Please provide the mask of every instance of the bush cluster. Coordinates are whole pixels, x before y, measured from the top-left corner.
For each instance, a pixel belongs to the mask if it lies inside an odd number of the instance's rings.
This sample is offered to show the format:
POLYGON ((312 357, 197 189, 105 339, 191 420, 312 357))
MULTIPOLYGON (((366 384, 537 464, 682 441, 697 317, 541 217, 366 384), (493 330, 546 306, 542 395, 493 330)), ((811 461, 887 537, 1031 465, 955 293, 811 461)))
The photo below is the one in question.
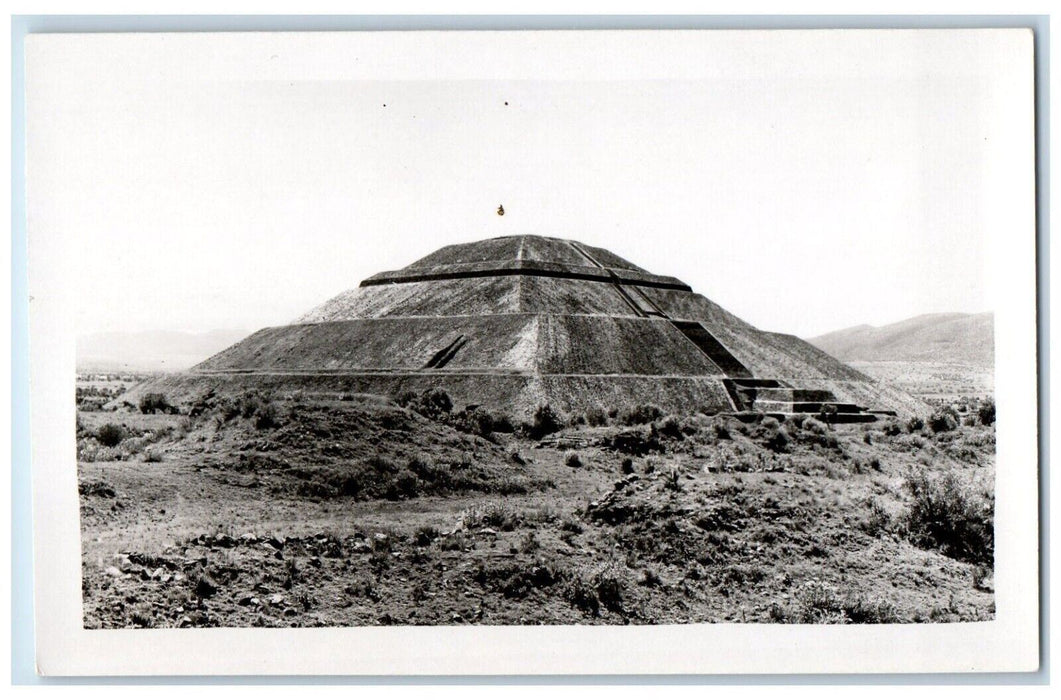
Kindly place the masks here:
POLYGON ((942 433, 955 430, 960 424, 960 420, 956 410, 950 406, 945 406, 933 412, 928 420, 928 425, 934 433, 942 433))
POLYGON ((915 545, 938 550, 946 556, 976 564, 993 566, 994 533, 993 520, 993 500, 991 492, 964 484, 952 470, 939 475, 914 474, 906 479, 905 486, 913 501, 905 515, 904 524, 910 538, 915 545))
POLYGON ((841 595, 837 586, 818 580, 810 580, 798 587, 793 598, 794 605, 787 610, 776 604, 770 614, 776 621, 809 624, 881 624, 900 623, 906 621, 896 606, 889 601, 881 599, 870 600, 863 596, 841 595))
POLYGON ((171 405, 165 395, 161 393, 150 392, 144 394, 141 398, 139 404, 139 409, 142 414, 169 413, 177 413, 177 408, 171 405))
POLYGON ((627 409, 620 414, 620 422, 625 425, 630 426, 641 425, 651 423, 663 417, 663 412, 658 406, 651 404, 641 404, 627 409))
POLYGON ((401 406, 417 413, 429 419, 447 424, 459 431, 487 438, 493 433, 512 433, 515 429, 509 416, 498 413, 493 413, 480 406, 469 406, 455 413, 452 399, 444 389, 437 387, 425 391, 418 395, 412 392, 406 392, 397 397, 396 402, 401 406))
POLYGON ((564 421, 561 415, 548 404, 539 405, 534 414, 533 420, 525 429, 528 435, 534 439, 540 439, 545 436, 559 431, 564 426, 564 421))
POLYGON ((126 431, 119 425, 112 423, 107 423, 99 427, 96 433, 97 440, 105 447, 114 447, 121 443, 126 437, 126 431))
POLYGON ((978 409, 978 416, 981 423, 986 426, 994 425, 995 417, 996 409, 994 399, 987 399, 982 403, 978 409))

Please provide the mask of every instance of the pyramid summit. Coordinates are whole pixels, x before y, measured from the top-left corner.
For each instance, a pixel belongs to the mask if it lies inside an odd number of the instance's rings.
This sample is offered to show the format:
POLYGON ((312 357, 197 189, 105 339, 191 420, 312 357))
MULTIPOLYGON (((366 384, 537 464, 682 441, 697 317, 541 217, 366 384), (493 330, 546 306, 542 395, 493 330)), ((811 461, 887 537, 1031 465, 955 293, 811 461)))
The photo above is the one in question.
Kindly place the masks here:
POLYGON ((607 250, 564 239, 523 234, 443 247, 400 270, 378 273, 285 326, 262 329, 186 372, 165 377, 138 390, 164 391, 173 400, 189 400, 197 394, 247 387, 285 391, 378 393, 391 396, 442 386, 459 406, 477 404, 527 417, 543 402, 568 413, 652 403, 667 411, 800 413, 819 411, 826 403, 851 420, 873 419, 866 409, 914 413, 921 406, 911 397, 878 383, 796 337, 759 330, 718 306, 675 277, 653 274, 607 250))

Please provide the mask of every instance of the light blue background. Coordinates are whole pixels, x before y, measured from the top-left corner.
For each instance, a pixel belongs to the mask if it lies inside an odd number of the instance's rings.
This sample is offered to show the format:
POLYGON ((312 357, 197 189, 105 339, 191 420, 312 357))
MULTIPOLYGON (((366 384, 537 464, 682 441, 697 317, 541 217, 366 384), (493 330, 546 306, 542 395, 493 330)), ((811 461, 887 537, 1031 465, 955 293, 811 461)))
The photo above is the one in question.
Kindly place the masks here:
POLYGON ((12 16, 12 205, 11 209, 12 295, 12 538, 12 635, 12 684, 53 685, 109 683, 203 684, 302 683, 505 684, 601 684, 883 684, 1045 684, 1049 682, 1049 509, 1049 439, 1044 426, 1049 426, 1049 16, 530 16, 134 16, 12 16), (34 668, 31 488, 29 453, 28 305, 25 200, 24 39, 28 33, 202 31, 467 30, 546 29, 768 29, 863 28, 991 28, 1024 26, 1034 30, 1037 122, 1037 234, 1039 287, 1040 485, 1040 647, 1041 669, 1035 673, 867 675, 645 676, 365 677, 263 677, 39 678, 34 668))

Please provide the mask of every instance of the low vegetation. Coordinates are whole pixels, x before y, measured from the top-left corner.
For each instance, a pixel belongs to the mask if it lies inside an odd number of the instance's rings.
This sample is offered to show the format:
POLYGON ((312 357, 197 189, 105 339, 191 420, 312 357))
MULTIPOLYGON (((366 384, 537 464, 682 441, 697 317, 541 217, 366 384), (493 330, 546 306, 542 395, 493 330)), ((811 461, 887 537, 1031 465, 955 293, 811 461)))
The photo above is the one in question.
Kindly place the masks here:
POLYGON ((992 619, 994 405, 939 406, 917 418, 888 418, 866 425, 831 425, 817 416, 735 418, 697 414, 669 415, 654 406, 599 407, 573 416, 542 404, 525 423, 478 406, 456 406, 444 388, 390 399, 352 394, 326 398, 258 392, 204 396, 171 414, 167 397, 117 411, 81 411, 77 424, 86 624, 91 627, 283 626, 387 624, 677 623, 699 621, 862 624, 992 619))

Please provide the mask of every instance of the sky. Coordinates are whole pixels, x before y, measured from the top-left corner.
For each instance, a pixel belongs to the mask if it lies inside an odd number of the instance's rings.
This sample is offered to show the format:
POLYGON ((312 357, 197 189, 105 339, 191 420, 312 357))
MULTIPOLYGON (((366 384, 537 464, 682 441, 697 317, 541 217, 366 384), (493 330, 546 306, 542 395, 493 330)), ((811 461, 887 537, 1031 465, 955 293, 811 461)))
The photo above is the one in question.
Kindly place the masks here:
POLYGON ((31 41, 27 58, 29 239, 55 237, 69 254, 78 334, 154 330, 198 332, 285 324, 378 271, 400 268, 444 245, 503 235, 537 234, 569 238, 606 248, 655 273, 674 276, 759 328, 808 336, 863 323, 882 325, 926 312, 991 310, 986 237, 1005 235, 993 188, 999 177, 1032 176, 1004 171, 1004 154, 1020 145, 1010 83, 1022 57, 1015 33, 870 32, 684 32, 679 35, 574 36, 421 35, 78 36, 31 41))

